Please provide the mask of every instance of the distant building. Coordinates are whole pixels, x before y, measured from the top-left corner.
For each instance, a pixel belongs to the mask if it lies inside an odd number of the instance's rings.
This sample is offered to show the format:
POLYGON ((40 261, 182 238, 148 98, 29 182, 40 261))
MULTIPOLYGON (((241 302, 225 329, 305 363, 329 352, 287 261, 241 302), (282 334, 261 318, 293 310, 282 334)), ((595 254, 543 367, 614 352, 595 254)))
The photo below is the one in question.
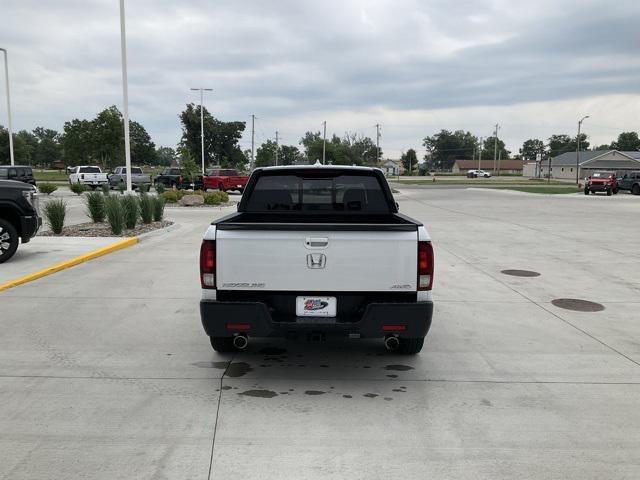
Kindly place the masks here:
POLYGON ((452 169, 452 173, 457 173, 466 174, 467 170, 480 169, 495 174, 499 167, 499 172, 503 174, 522 174, 523 170, 523 160, 506 159, 494 162, 493 158, 488 160, 456 160, 453 165, 452 169))
POLYGON ((597 151, 580 151, 577 159, 576 152, 568 152, 552 158, 550 162, 542 160, 540 168, 542 177, 547 177, 550 171, 551 178, 571 180, 575 180, 576 176, 576 162, 579 168, 578 177, 581 179, 589 177, 593 171, 602 170, 615 172, 620 176, 629 171, 640 171, 640 151, 595 150, 597 151))
POLYGON ((379 168, 387 175, 393 175, 395 176, 404 174, 404 168, 400 160, 387 159, 379 163, 379 168))

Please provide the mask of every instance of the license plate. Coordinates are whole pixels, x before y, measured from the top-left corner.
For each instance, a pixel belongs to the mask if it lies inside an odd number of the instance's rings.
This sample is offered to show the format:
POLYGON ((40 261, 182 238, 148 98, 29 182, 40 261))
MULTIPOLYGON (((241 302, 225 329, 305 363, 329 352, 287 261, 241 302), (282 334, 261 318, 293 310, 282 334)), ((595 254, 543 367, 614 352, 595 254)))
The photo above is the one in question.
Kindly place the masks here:
POLYGON ((296 315, 300 317, 336 317, 336 308, 337 302, 335 297, 302 296, 296 298, 296 315))

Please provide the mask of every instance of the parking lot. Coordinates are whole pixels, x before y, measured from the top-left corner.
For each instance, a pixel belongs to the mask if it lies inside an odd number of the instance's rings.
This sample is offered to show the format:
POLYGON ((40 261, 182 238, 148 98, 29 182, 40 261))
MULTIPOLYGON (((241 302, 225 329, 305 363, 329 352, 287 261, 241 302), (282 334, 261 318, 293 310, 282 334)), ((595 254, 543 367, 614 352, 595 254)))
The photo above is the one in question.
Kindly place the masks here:
MULTIPOLYGON (((233 209, 167 209, 167 217, 177 223, 174 229, 122 251, 0 293, 0 477, 121 479, 144 478, 288 479, 461 478, 477 479, 522 478, 630 479, 640 477, 640 221, 640 198, 633 196, 538 195, 507 191, 407 186, 397 196, 401 212, 423 221, 433 237, 436 259, 434 321, 422 353, 412 358, 385 353, 381 341, 348 340, 317 344, 279 340, 252 342, 246 352, 223 356, 213 352, 199 322, 198 252, 202 234, 213 217, 231 213, 233 209)), ((38 248, 39 237, 24 248, 38 248)))

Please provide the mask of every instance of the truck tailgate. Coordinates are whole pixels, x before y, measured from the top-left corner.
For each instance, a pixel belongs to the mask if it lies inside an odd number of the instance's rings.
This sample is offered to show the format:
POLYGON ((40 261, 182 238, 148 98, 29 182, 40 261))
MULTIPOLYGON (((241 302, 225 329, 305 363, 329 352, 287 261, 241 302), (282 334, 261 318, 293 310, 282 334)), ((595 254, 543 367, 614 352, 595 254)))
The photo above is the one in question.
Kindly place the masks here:
POLYGON ((358 291, 398 292, 416 290, 417 272, 417 231, 310 231, 220 230, 216 231, 217 283, 218 290, 255 290, 268 291, 335 292, 358 291))

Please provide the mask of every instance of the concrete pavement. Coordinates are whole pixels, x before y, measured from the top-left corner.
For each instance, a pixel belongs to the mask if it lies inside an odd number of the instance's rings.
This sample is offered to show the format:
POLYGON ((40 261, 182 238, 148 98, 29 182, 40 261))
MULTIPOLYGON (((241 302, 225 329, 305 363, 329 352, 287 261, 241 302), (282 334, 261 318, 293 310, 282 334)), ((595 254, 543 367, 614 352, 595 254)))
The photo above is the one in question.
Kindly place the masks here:
POLYGON ((402 478, 503 479, 521 478, 620 479, 640 476, 640 322, 640 254, 637 249, 640 225, 632 221, 640 204, 622 197, 549 196, 463 189, 406 189, 397 196, 402 212, 424 221, 434 239, 436 259, 434 323, 422 353, 414 358, 385 354, 379 341, 346 341, 312 344, 275 340, 251 342, 248 352, 224 356, 213 353, 199 323, 197 258, 201 235, 212 218, 234 210, 168 209, 168 218, 176 221, 179 227, 134 247, 0 294, 0 478, 108 478, 341 479, 402 478), (553 299, 576 298, 603 304, 601 312, 578 312, 555 307, 553 299), (506 269, 533 270, 541 275, 529 278, 504 275, 506 269))

